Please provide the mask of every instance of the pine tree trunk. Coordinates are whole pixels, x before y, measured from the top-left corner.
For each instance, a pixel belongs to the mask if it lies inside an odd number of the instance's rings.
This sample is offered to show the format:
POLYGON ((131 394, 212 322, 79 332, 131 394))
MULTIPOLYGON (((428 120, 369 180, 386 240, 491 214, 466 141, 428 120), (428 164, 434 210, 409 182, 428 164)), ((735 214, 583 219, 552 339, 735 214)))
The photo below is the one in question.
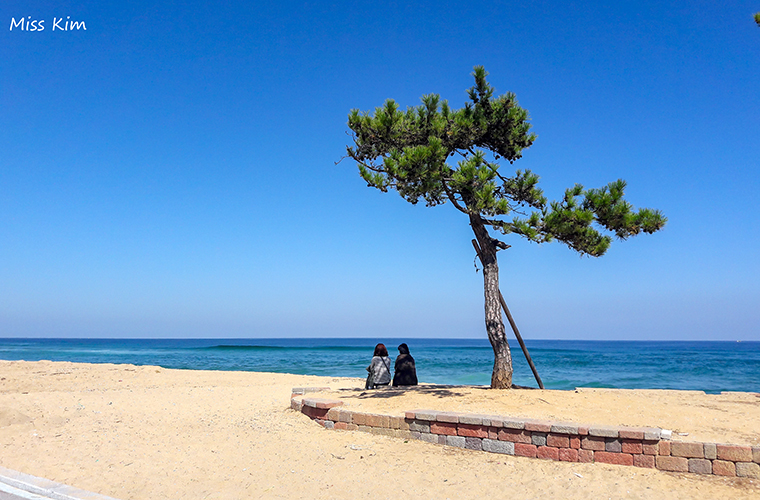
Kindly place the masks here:
POLYGON ((510 349, 507 340, 501 310, 501 305, 499 299, 499 286, 498 265, 496 256, 497 248, 484 225, 479 215, 470 215, 470 222, 481 250, 481 258, 483 266, 485 306, 485 319, 487 334, 493 349, 495 358, 491 381, 491 388, 506 389, 511 388, 513 371, 510 349))

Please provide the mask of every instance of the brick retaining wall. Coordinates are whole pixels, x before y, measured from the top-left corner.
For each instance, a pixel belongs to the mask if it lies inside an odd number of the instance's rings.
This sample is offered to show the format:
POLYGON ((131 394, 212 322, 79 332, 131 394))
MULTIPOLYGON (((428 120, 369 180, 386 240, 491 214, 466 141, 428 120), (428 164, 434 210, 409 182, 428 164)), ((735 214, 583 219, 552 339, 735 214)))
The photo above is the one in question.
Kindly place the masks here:
POLYGON ((475 450, 518 456, 570 462, 603 463, 642 467, 677 472, 760 478, 760 446, 677 441, 670 441, 670 431, 656 428, 615 427, 544 421, 518 418, 425 410, 406 411, 404 417, 357 412, 345 409, 342 401, 307 397, 307 393, 324 391, 328 388, 293 388, 290 408, 303 413, 328 429, 355 430, 475 450))

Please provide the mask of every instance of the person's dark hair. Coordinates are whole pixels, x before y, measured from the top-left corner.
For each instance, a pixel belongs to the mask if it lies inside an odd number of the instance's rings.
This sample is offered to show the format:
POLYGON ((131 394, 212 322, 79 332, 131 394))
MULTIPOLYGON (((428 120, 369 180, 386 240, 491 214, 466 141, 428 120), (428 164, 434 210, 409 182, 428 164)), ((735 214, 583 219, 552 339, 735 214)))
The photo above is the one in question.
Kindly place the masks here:
POLYGON ((385 345, 381 343, 380 343, 376 345, 374 352, 374 356, 387 357, 388 353, 387 349, 385 345))
POLYGON ((402 354, 410 354, 409 349, 406 343, 403 343, 398 346, 399 353, 402 354))

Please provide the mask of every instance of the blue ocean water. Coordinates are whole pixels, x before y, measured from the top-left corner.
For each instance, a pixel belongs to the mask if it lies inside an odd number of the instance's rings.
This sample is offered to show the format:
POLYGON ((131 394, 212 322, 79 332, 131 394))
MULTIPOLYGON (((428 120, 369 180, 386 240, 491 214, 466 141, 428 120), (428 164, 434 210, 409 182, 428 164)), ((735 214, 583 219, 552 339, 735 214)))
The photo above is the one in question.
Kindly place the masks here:
MULTIPOLYGON (((462 385, 489 385, 494 353, 486 339, 400 339, 328 338, 278 339, 24 339, 0 339, 0 360, 41 360, 148 365, 180 369, 259 371, 330 376, 364 377, 376 341, 385 342, 394 359, 398 343, 407 342, 416 361, 418 376, 421 382, 462 385)), ((530 340, 526 343, 546 388, 566 390, 582 387, 702 390, 711 393, 726 391, 760 392, 760 342, 697 342, 530 340)), ((518 345, 513 341, 514 384, 533 387, 537 385, 518 345)))

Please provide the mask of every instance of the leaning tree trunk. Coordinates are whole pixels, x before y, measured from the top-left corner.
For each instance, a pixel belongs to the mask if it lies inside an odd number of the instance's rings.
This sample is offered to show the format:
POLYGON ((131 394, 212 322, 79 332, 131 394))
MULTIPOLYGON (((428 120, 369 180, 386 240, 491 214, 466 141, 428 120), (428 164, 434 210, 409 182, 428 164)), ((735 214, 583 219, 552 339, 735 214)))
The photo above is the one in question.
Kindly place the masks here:
POLYGON ((485 319, 487 334, 493 349, 495 358, 491 381, 491 388, 507 389, 511 388, 513 371, 510 349, 507 340, 501 310, 499 295, 498 265, 496 256, 497 248, 494 241, 489 235, 479 215, 474 214, 470 216, 471 225, 479 245, 483 267, 485 306, 485 319))

